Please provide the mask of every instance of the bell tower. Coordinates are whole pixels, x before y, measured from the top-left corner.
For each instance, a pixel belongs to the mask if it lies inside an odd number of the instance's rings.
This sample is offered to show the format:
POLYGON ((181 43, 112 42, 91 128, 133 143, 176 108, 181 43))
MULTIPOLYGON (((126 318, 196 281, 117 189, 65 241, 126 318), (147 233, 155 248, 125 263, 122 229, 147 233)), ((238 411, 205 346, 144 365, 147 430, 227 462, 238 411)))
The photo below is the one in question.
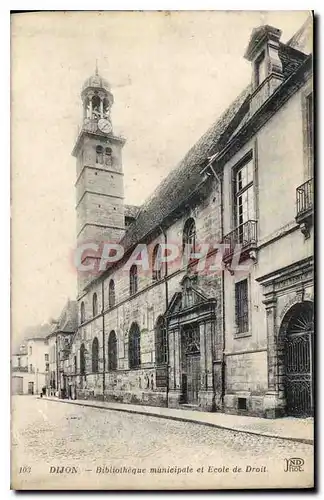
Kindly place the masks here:
MULTIPOLYGON (((119 242, 125 231, 124 207, 124 194, 122 160, 122 149, 126 139, 114 135, 111 118, 111 110, 114 100, 110 85, 107 80, 100 76, 96 67, 95 74, 86 80, 82 88, 81 95, 83 114, 81 127, 72 154, 76 159, 76 207, 77 229, 77 244, 78 248, 84 243, 119 242)), ((78 294, 80 295, 86 283, 92 279, 94 275, 78 272, 78 294)), ((88 256, 85 251, 82 260, 83 265, 93 264, 97 269, 99 257, 90 252, 88 256)))

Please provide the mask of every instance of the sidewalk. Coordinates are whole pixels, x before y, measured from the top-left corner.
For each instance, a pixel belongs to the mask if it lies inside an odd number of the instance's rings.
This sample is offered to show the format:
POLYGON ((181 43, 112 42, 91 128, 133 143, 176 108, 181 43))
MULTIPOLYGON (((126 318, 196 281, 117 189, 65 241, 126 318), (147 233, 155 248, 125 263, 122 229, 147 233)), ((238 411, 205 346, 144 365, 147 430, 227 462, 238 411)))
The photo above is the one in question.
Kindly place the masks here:
POLYGON ((152 416, 160 418, 171 419, 186 422, 192 422, 197 424, 204 425, 252 434, 284 439, 309 444, 314 444, 313 428, 314 423, 312 418, 300 419, 289 417, 274 419, 266 419, 255 417, 231 415, 222 413, 213 413, 167 408, 147 406, 126 404, 88 400, 74 400, 60 399, 53 397, 43 397, 43 399, 58 402, 103 409, 152 416))

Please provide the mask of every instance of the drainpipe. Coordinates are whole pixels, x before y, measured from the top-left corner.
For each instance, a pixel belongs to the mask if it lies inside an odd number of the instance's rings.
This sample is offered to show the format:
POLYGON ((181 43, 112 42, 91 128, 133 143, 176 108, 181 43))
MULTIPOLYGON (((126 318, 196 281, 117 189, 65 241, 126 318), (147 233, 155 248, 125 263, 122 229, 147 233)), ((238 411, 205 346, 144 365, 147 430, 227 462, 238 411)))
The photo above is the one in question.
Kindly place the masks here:
POLYGON ((101 310, 102 318, 102 333, 103 353, 103 399, 104 401, 105 391, 105 344, 105 330, 104 311, 104 280, 102 280, 102 306, 101 310))
MULTIPOLYGON (((168 406, 169 383, 169 358, 170 360, 169 351, 169 343, 168 332, 167 323, 165 322, 166 333, 167 343, 168 354, 167 369, 167 374, 166 381, 167 379, 166 394, 166 402, 168 406)), ((165 283, 165 310, 167 311, 169 303, 168 298, 168 262, 165 262, 165 277, 164 275, 165 283)), ((160 224, 160 229, 164 237, 164 242, 166 246, 167 244, 167 234, 163 228, 160 224)))
MULTIPOLYGON (((225 385, 225 375, 226 371, 225 370, 226 366, 225 349, 225 328, 226 324, 225 315, 225 272, 222 265, 222 326, 223 330, 222 341, 222 406, 224 407, 225 385)), ((224 235, 223 214, 223 179, 221 182, 221 237, 223 242, 224 235)))
MULTIPOLYGON (((165 306, 167 311, 168 305, 168 278, 167 280, 168 274, 168 262, 165 262, 165 306)), ((164 237, 164 240, 166 246, 167 244, 167 235, 162 226, 160 224, 160 229, 164 237)))
MULTIPOLYGON (((225 324, 226 326, 225 317, 225 286, 224 282, 225 272, 223 267, 221 272, 222 280, 222 327, 223 331, 222 340, 222 367, 221 365, 222 377, 221 376, 222 384, 221 394, 222 402, 222 406, 224 405, 225 385, 225 354, 224 356, 225 348, 225 324)), ((223 241, 224 233, 223 208, 223 175, 221 179, 215 171, 213 166, 211 162, 210 168, 216 180, 220 184, 221 206, 221 241, 223 241)))
POLYGON ((58 398, 60 394, 59 391, 59 358, 58 360, 59 355, 58 351, 58 347, 57 332, 55 337, 56 355, 56 390, 58 393, 58 398))

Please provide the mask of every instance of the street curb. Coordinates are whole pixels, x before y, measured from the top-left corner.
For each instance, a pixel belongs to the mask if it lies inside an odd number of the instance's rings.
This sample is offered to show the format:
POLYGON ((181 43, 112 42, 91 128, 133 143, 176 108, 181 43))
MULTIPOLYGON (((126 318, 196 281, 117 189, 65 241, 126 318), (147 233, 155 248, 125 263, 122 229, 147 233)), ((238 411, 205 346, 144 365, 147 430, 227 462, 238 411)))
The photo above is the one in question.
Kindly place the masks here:
POLYGON ((44 400, 75 405, 86 407, 90 407, 104 410, 115 411, 154 417, 184 422, 188 422, 211 427, 223 429, 235 432, 247 433, 248 434, 272 438, 292 441, 310 445, 314 445, 314 440, 305 438, 281 436, 276 434, 266 433, 226 426, 219 424, 192 419, 188 417, 168 415, 163 415, 152 412, 143 412, 145 411, 123 408, 113 408, 101 406, 91 403, 87 404, 77 401, 58 399, 43 397, 44 400))

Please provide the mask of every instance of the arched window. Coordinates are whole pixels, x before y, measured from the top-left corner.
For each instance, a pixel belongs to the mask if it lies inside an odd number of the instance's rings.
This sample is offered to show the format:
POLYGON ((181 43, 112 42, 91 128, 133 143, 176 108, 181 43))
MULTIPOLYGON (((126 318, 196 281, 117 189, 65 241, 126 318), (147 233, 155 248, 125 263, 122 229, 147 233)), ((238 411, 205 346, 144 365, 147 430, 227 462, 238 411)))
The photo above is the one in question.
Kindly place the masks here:
POLYGON ((190 218, 186 221, 183 231, 183 247, 186 245, 191 245, 192 250, 193 252, 195 251, 196 243, 196 228, 195 224, 194 219, 190 218))
POLYGON ((99 120, 101 112, 100 111, 100 97, 96 95, 92 97, 92 114, 94 119, 99 120))
POLYGON ((83 343, 80 348, 80 372, 81 374, 85 374, 86 363, 85 362, 85 346, 83 343))
POLYGON ((104 98, 103 101, 103 117, 105 118, 109 117, 109 100, 106 98, 104 98))
POLYGON ((141 363, 140 348, 140 331, 139 327, 137 323, 133 323, 130 329, 129 338, 128 350, 129 358, 129 368, 132 369, 139 367, 141 363))
POLYGON ((156 322, 155 331, 155 342, 156 364, 163 364, 167 363, 168 359, 168 351, 167 336, 167 332, 164 318, 161 315, 156 322))
POLYGON ((152 259, 152 278, 153 282, 161 280, 162 276, 162 272, 161 265, 162 265, 161 260, 161 253, 162 251, 161 246, 162 245, 158 244, 154 247, 152 259))
POLYGON ((77 371, 77 357, 75 354, 74 359, 74 372, 76 375, 77 371))
POLYGON ((94 317, 98 315, 98 302, 97 293, 94 293, 93 296, 93 315, 94 317))
POLYGON ((113 307, 115 304, 115 284, 113 279, 111 279, 109 283, 108 299, 109 303, 109 307, 113 307))
POLYGON ((196 228, 195 224, 194 219, 190 218, 186 221, 183 231, 183 250, 186 261, 188 264, 190 261, 190 255, 196 252, 196 228))
POLYGON ((112 149, 110 147, 106 147, 108 148, 105 148, 105 154, 104 161, 105 165, 106 165, 110 166, 112 163, 112 149))
POLYGON ((98 339, 99 338, 95 337, 92 344, 92 371, 93 373, 97 373, 98 372, 99 362, 99 344, 98 339))
POLYGON ((117 369, 117 339, 115 331, 111 331, 109 335, 108 342, 108 371, 112 371, 117 369))
POLYGON ((103 147, 99 145, 99 146, 96 147, 96 163, 103 164, 103 147))
POLYGON ((138 287, 138 280, 137 267, 135 264, 131 266, 130 271, 130 295, 135 295, 133 294, 137 293, 138 287))
POLYGON ((81 302, 80 309, 80 322, 81 324, 84 323, 85 319, 85 307, 84 302, 81 302))

